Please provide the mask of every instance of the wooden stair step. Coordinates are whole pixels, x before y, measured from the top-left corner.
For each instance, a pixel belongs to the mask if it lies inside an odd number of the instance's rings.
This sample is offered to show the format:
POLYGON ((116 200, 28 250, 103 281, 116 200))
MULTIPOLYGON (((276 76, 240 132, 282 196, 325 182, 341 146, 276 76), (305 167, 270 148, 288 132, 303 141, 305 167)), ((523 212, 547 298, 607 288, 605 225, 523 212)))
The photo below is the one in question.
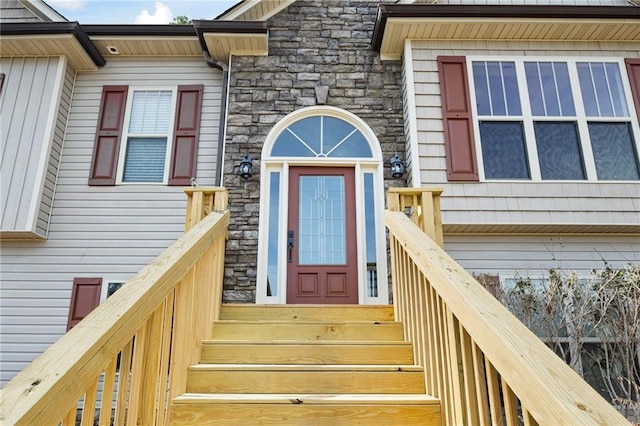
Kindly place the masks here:
POLYGON ((222 304, 220 320, 254 320, 258 321, 273 320, 331 321, 345 321, 349 320, 394 321, 393 306, 389 305, 267 305, 245 304, 222 304))
POLYGON ((217 341, 207 340, 202 343, 201 363, 210 364, 249 364, 254 363, 265 364, 361 364, 394 365, 398 364, 409 365, 413 364, 413 350, 410 342, 339 341, 280 341, 276 344, 268 341, 217 341))
POLYGON ((282 393, 372 393, 372 389, 377 393, 401 394, 416 393, 425 393, 423 370, 420 366, 405 365, 254 365, 201 364, 190 367, 187 376, 187 392, 192 393, 282 393))
POLYGON ((212 329, 212 339, 231 340, 351 340, 402 341, 403 337, 402 324, 398 322, 388 321, 333 321, 329 322, 311 321, 262 321, 240 320, 222 320, 214 322, 212 329))
POLYGON ((204 425, 208 424, 225 425, 252 424, 279 425, 298 424, 325 425, 440 425, 440 404, 438 399, 425 395, 381 395, 301 394, 300 393, 247 395, 235 394, 197 394, 187 393, 176 398, 172 401, 170 425, 204 425))

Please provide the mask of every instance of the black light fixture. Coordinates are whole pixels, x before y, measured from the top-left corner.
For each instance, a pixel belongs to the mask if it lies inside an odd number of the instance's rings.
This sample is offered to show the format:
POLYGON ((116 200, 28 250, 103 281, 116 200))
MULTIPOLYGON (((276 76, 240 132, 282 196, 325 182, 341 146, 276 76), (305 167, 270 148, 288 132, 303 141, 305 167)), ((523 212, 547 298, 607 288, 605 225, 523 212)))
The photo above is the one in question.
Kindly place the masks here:
POLYGON ((405 170, 405 166, 403 162, 399 157, 397 153, 392 156, 390 160, 391 172, 393 178, 398 179, 402 178, 404 174, 405 170))
POLYGON ((239 164, 237 172, 238 176, 239 174, 244 180, 248 179, 252 177, 252 160, 248 153, 245 153, 239 164))

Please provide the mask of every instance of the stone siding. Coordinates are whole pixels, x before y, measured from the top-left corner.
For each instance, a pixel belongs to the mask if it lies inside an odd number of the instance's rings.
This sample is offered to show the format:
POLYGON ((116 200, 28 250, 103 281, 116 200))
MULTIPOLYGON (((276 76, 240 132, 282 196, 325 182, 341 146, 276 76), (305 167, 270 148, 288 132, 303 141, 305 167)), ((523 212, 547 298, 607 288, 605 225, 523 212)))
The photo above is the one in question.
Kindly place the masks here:
MULTIPOLYGON (((260 156, 265 139, 274 124, 290 113, 300 108, 317 105, 316 87, 328 86, 328 95, 325 104, 345 109, 363 119, 374 131, 380 143, 385 162, 396 152, 403 153, 405 144, 403 124, 401 63, 381 63, 379 56, 370 46, 379 2, 356 0, 299 0, 269 20, 269 55, 262 57, 233 57, 230 69, 229 106, 224 165, 224 186, 228 189, 231 218, 227 247, 224 290, 224 301, 229 302, 254 302, 255 298, 257 264, 260 182, 260 156), (247 182, 234 174, 234 168, 246 151, 253 159, 253 175, 247 182)), ((385 163, 385 186, 404 186, 406 182, 392 179, 385 163)))

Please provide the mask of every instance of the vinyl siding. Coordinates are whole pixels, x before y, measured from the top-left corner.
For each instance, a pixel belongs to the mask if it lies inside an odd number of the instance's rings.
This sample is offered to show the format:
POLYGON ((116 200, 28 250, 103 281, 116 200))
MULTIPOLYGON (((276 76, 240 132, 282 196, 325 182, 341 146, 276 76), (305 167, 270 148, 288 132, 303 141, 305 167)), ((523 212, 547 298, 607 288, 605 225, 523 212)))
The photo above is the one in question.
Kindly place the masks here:
POLYGON ((42 20, 26 8, 16 0, 0 0, 0 23, 27 22, 41 22, 42 20))
POLYGON ((103 85, 127 84, 131 86, 167 86, 183 84, 204 84, 197 178, 200 185, 214 185, 219 121, 222 72, 208 68, 202 59, 162 59, 148 58, 143 61, 111 59, 98 73, 77 74, 70 110, 47 241, 34 243, 13 241, 3 242, 2 255, 3 274, 1 283, 0 316, 2 370, 0 380, 6 382, 65 332, 72 286, 74 277, 102 277, 106 280, 127 280, 178 238, 183 232, 186 198, 182 188, 162 185, 126 185, 107 187, 91 187, 87 185, 101 95, 103 85))
POLYGON ((443 221, 444 225, 461 224, 601 224, 607 225, 640 224, 640 182, 555 182, 525 181, 462 183, 447 183, 444 139, 437 65, 437 55, 531 56, 564 58, 569 57, 638 57, 638 44, 598 43, 568 43, 460 41, 412 41, 412 62, 415 87, 416 122, 407 124, 417 126, 417 137, 408 142, 419 150, 421 181, 423 186, 439 186, 444 188, 442 201, 443 221))
POLYGON ((554 236, 550 235, 532 236, 486 235, 446 235, 445 240, 445 250, 470 273, 482 274, 484 273, 504 276, 543 277, 548 276, 549 270, 553 268, 559 269, 567 273, 575 271, 580 275, 586 275, 593 269, 603 269, 606 262, 614 268, 621 268, 630 263, 639 261, 640 241, 636 236, 600 235, 587 236, 575 235, 554 236))
POLYGON ((0 173, 3 184, 1 190, 2 216, 0 220, 0 228, 4 231, 35 231, 42 237, 46 236, 50 200, 53 195, 53 185, 50 181, 54 181, 58 162, 49 160, 49 153, 52 148, 59 151, 64 129, 65 116, 60 116, 58 107, 66 80, 66 59, 55 57, 49 58, 0 58, 0 71, 6 73, 0 107, 0 137, 4 142, 0 167, 0 173))

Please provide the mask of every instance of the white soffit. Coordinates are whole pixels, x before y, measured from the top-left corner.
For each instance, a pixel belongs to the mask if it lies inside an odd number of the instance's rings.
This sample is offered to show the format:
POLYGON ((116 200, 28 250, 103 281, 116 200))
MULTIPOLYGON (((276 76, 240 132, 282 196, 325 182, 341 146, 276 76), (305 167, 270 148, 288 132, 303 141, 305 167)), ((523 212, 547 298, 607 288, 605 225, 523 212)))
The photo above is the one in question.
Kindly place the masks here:
POLYGON ((388 17, 380 49, 381 60, 397 60, 401 57, 406 39, 419 40, 500 40, 523 41, 607 41, 636 42, 640 41, 640 19, 597 19, 519 18, 471 18, 455 17, 445 18, 441 17, 425 18, 398 18, 388 17))

